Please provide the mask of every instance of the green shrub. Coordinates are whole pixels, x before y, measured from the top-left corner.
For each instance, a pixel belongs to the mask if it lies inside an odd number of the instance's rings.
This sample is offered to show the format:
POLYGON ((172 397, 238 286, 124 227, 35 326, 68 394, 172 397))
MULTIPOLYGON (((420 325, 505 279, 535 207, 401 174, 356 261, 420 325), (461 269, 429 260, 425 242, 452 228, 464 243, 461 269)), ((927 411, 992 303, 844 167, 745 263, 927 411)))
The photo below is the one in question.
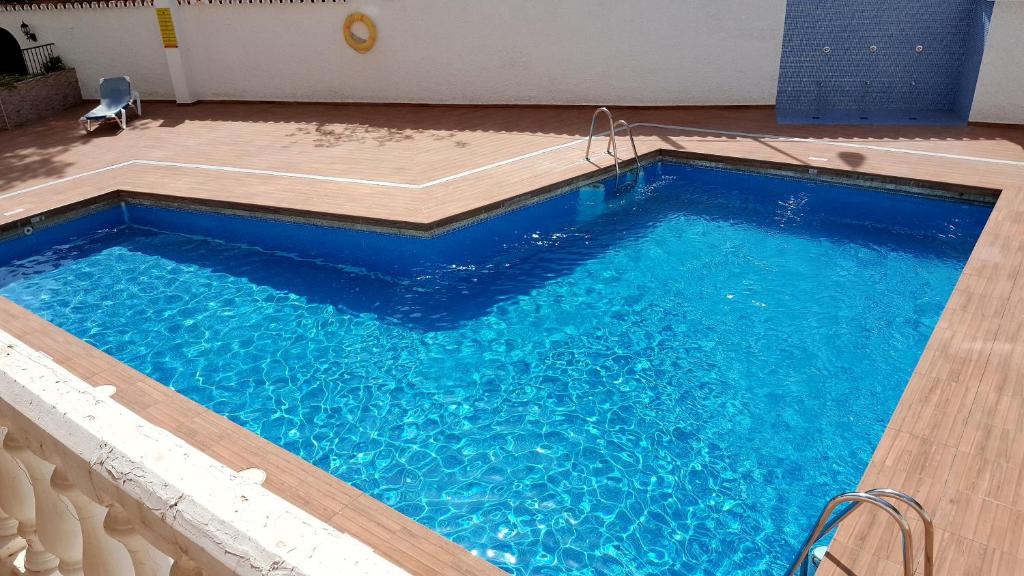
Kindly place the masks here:
POLYGON ((23 81, 31 76, 5 75, 0 75, 0 88, 7 89, 14 88, 17 83, 23 81))
POLYGON ((43 63, 42 67, 43 73, 50 73, 66 69, 66 66, 60 56, 55 55, 50 57, 47 61, 43 63))

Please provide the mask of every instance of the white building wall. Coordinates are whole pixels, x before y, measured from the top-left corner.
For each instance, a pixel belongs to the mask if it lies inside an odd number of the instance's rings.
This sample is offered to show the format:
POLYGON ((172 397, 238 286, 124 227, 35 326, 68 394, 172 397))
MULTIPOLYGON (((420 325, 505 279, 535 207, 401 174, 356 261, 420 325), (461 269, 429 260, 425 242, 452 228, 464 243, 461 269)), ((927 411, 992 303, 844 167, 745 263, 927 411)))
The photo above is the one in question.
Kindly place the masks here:
POLYGON ((98 98, 98 79, 106 76, 129 75, 138 89, 145 97, 158 99, 173 98, 173 90, 152 7, 122 7, 118 8, 97 8, 0 11, 0 26, 13 34, 25 48, 52 42, 56 44, 56 51, 69 66, 75 67, 84 98, 98 98), (39 41, 34 43, 27 40, 20 31, 21 21, 26 22, 37 36, 39 41))
POLYGON ((775 97, 786 0, 560 0, 552 3, 533 0, 356 0, 341 4, 204 5, 182 6, 179 11, 190 42, 187 61, 194 90, 200 99, 230 99, 454 103, 772 104, 775 97), (340 31, 346 14, 358 10, 371 15, 379 29, 377 48, 361 56, 346 45, 340 31))
MULTIPOLYGON (((772 104, 775 98, 786 0, 559 0, 551 3, 532 0, 350 0, 345 3, 190 5, 177 7, 176 21, 191 92, 200 99, 374 102, 692 105, 703 104, 772 104), (345 44, 341 30, 345 15, 359 9, 375 19, 380 34, 376 49, 361 56, 345 44)), ((129 73, 147 99, 174 97, 152 7, 0 12, 0 25, 15 33, 23 18, 40 35, 40 43, 53 41, 66 62, 77 67, 85 97, 95 97, 97 77, 129 73)))
POLYGON ((1024 0, 996 0, 970 118, 973 121, 1024 124, 1024 0))
MULTIPOLYGON (((346 2, 184 5, 175 8, 181 55, 194 99, 253 100, 512 104, 716 105, 775 103, 786 0, 561 0, 543 3, 532 0, 350 0, 346 2), (346 14, 357 10, 370 14, 379 26, 377 47, 364 56, 347 47, 340 31, 346 14)), ((97 98, 97 78, 128 73, 146 99, 174 99, 174 91, 152 7, 106 7, 0 11, 0 26, 12 32, 24 48, 33 45, 20 34, 20 22, 28 22, 43 43, 54 42, 65 61, 77 69, 84 98, 97 98)), ((1024 0, 997 0, 971 116, 974 121, 1024 123, 1024 0)))

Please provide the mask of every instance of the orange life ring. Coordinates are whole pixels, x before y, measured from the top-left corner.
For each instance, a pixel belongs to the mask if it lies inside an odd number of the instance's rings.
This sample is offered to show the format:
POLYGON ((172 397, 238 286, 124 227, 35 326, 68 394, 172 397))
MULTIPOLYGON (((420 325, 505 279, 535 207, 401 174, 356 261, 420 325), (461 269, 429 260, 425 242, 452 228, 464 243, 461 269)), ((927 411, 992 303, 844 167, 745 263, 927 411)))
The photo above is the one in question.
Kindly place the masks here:
POLYGON ((360 53, 367 53, 374 47, 377 37, 377 29, 372 19, 364 13, 359 12, 355 12, 348 15, 344 22, 343 33, 346 42, 351 48, 360 53), (368 37, 364 39, 355 36, 352 31, 352 26, 358 22, 364 23, 368 31, 368 37))

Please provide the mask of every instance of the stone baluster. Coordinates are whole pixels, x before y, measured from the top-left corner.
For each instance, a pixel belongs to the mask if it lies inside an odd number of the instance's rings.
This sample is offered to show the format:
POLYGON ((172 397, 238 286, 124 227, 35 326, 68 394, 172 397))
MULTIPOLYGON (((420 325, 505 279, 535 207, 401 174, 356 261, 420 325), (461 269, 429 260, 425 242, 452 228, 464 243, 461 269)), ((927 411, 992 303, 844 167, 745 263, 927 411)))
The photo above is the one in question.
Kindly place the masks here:
MULTIPOLYGON (((2 508, 0 508, 0 572, 2 572, 4 563, 25 548, 25 542, 18 534, 18 523, 16 519, 6 514, 2 508)), ((0 486, 0 490, 4 489, 0 486)))
POLYGON ((115 504, 110 507, 103 524, 107 534, 122 544, 130 556, 134 570, 135 576, 168 576, 171 564, 171 559, 142 538, 122 508, 115 504))
POLYGON ((194 563, 188 556, 182 555, 175 560, 171 567, 169 576, 204 576, 204 573, 201 568, 194 563))
POLYGON ((82 556, 82 533, 81 526, 70 503, 51 488, 50 482, 55 466, 33 453, 24 441, 16 434, 8 432, 3 443, 5 450, 22 465, 30 477, 35 503, 35 514, 38 536, 44 548, 59 559, 58 570, 62 576, 84 576, 82 556))
MULTIPOLYGON (((37 535, 35 505, 33 491, 27 471, 3 449, 4 438, 0 443, 0 506, 17 521, 18 534, 25 540, 27 548, 24 561, 25 570, 30 574, 51 574, 58 565, 58 558, 45 550, 37 535)), ((6 430, 0 428, 0 437, 5 436, 6 430)))
POLYGON ((108 535, 103 527, 104 519, 108 508, 93 501, 74 485, 58 466, 53 472, 51 479, 51 487, 70 502, 74 508, 81 526, 83 572, 87 576, 104 576, 109 575, 132 576, 134 572, 131 559, 128 552, 122 544, 108 535))

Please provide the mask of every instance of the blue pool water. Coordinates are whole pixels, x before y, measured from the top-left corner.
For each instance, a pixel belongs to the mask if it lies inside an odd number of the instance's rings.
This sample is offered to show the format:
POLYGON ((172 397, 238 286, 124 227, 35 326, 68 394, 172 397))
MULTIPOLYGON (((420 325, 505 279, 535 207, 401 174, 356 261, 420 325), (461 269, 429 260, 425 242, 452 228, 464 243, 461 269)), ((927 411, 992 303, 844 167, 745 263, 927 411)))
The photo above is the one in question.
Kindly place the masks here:
POLYGON ((429 240, 132 205, 108 209, 0 246, 0 294, 370 494, 515 574, 780 574, 828 496, 855 486, 991 210, 987 207, 807 181, 664 163, 648 166, 637 189, 617 189, 608 181, 429 240))

